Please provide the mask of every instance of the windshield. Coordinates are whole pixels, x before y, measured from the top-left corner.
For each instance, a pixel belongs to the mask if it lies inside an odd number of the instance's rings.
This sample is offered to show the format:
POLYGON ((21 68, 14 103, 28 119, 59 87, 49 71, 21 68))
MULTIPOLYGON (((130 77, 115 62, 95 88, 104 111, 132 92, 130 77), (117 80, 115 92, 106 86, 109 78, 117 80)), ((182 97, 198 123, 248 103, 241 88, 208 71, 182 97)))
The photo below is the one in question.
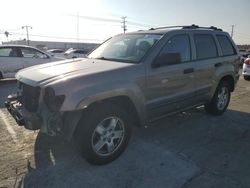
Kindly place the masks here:
POLYGON ((131 63, 135 63, 139 62, 146 53, 163 35, 161 34, 128 34, 126 35, 119 35, 112 38, 107 41, 100 46, 96 49, 90 54, 89 54, 88 58, 93 58, 98 59, 109 60, 125 62, 131 63))

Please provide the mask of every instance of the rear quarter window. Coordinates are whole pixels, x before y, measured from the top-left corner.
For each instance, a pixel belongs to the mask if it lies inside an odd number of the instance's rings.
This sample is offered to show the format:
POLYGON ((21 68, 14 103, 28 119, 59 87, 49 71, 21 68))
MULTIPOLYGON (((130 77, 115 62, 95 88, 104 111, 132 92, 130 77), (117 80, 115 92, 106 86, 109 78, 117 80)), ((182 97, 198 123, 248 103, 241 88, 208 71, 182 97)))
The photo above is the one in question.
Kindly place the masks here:
POLYGON ((216 36, 221 48, 223 56, 228 56, 237 54, 236 53, 236 51, 228 37, 224 35, 218 35, 216 36))

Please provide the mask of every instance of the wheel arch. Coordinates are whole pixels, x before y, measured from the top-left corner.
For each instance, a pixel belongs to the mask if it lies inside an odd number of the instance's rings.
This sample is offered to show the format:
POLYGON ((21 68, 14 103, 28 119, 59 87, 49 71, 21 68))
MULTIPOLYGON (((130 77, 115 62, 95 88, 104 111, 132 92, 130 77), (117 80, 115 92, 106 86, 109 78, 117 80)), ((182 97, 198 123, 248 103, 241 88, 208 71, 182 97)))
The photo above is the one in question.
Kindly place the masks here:
POLYGON ((231 75, 226 75, 222 77, 219 82, 220 83, 223 81, 227 82, 227 84, 228 82, 231 88, 230 91, 233 92, 235 88, 235 81, 233 76, 231 75))
POLYGON ((88 108, 92 108, 98 106, 98 105, 102 105, 104 103, 108 103, 117 105, 123 107, 127 112, 131 112, 130 114, 132 119, 136 121, 133 122, 137 125, 141 124, 140 123, 140 120, 138 112, 135 105, 129 97, 124 95, 120 95, 122 96, 116 96, 108 98, 98 101, 94 102, 88 106, 88 108))
POLYGON ((86 114, 87 114, 90 109, 97 108, 103 104, 108 104, 106 103, 118 105, 126 109, 127 112, 129 112, 130 118, 134 121, 132 122, 134 126, 140 126, 142 125, 144 120, 143 120, 138 111, 135 104, 134 103, 128 96, 122 95, 120 96, 115 96, 96 101, 93 102, 86 107, 86 108, 75 111, 66 112, 63 117, 63 133, 65 137, 67 140, 71 140, 76 131, 80 121, 84 116, 86 114))

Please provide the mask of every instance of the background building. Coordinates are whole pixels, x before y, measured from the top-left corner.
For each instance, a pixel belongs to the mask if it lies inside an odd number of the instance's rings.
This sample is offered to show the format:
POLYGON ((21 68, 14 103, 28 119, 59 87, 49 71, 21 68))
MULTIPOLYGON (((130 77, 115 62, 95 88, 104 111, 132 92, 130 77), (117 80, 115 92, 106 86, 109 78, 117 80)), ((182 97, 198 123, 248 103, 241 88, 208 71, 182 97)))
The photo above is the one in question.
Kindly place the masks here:
MULTIPOLYGON (((38 48, 42 50, 55 49, 59 49, 66 50, 70 48, 81 49, 91 50, 92 49, 99 45, 98 43, 81 43, 67 42, 63 42, 45 41, 31 41, 30 39, 29 43, 31 47, 32 46, 38 48)), ((16 40, 14 41, 4 42, 1 44, 11 44, 26 45, 26 40, 16 40)))

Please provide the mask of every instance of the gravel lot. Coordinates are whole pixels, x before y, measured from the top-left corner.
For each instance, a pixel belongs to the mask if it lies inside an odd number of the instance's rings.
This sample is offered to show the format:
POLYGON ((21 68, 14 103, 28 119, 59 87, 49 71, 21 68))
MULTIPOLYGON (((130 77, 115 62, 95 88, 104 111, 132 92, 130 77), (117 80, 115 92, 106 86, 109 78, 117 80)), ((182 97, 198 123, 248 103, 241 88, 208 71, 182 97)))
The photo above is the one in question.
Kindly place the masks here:
POLYGON ((229 108, 223 116, 215 117, 209 115, 205 113, 203 107, 173 116, 156 123, 155 126, 144 128, 135 128, 129 145, 127 149, 119 159, 110 164, 103 166, 95 166, 88 164, 85 160, 80 158, 74 151, 71 144, 58 137, 50 137, 42 134, 37 131, 30 131, 18 126, 2 105, 8 93, 15 91, 15 80, 8 80, 0 81, 0 188, 11 187, 93 187, 120 187, 124 188, 139 187, 190 188, 241 188, 250 187, 250 83, 241 78, 235 92, 233 93, 229 108))

